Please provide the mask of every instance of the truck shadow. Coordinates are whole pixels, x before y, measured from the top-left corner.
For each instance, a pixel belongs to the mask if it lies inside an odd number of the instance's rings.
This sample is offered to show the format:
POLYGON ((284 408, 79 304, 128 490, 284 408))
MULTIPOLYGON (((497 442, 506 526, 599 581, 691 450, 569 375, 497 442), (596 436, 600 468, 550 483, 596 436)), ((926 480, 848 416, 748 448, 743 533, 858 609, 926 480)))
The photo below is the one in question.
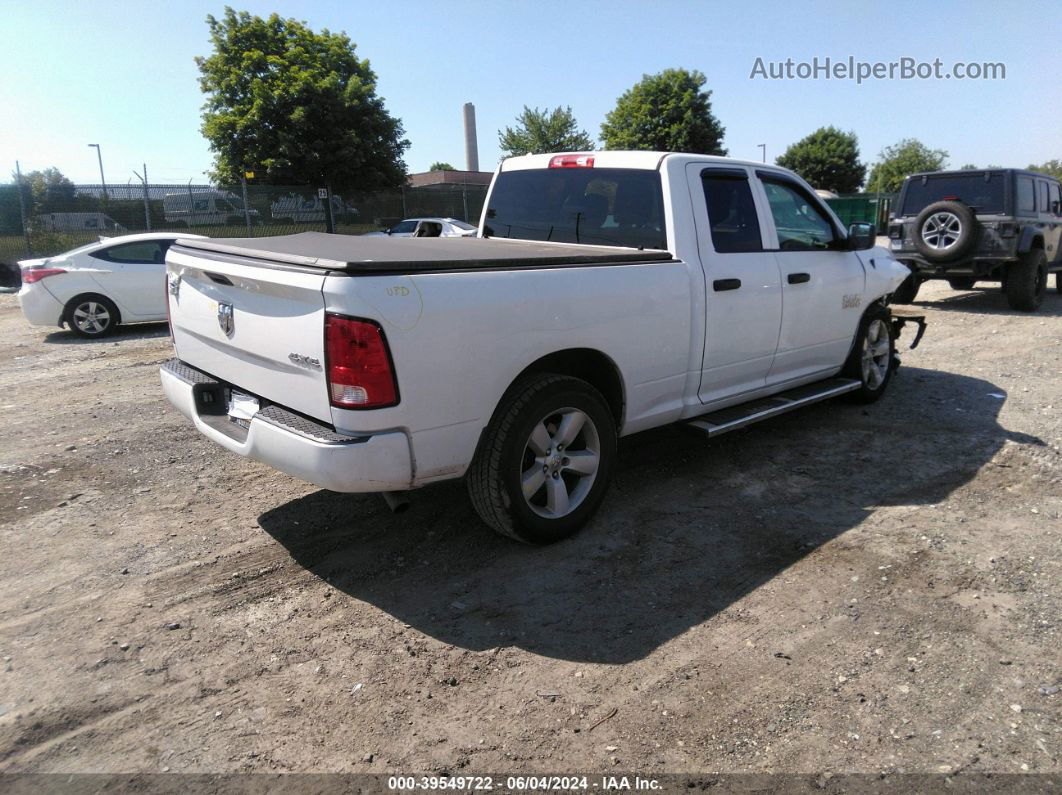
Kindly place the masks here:
POLYGON ((545 548, 525 547, 495 535, 476 520, 460 483, 441 484, 414 493, 410 511, 392 516, 376 495, 351 496, 320 491, 269 510, 258 521, 298 563, 348 595, 380 608, 423 634, 471 651, 511 645, 555 659, 617 664, 635 660, 727 608, 823 544, 858 527, 879 506, 936 504, 971 479, 1007 440, 1042 446, 1042 440, 1005 430, 996 420, 1006 396, 988 381, 955 374, 904 367, 884 400, 868 408, 837 403, 819 405, 708 443, 683 428, 666 428, 621 440, 620 462, 609 498, 594 521, 573 539, 545 548))
POLYGON ((993 285, 975 286, 972 290, 930 300, 917 300, 909 306, 930 308, 947 311, 958 311, 976 314, 988 314, 1027 317, 1062 317, 1062 296, 1051 286, 1045 294, 1040 308, 1034 312, 1015 311, 1008 306, 1006 297, 997 285, 993 285))

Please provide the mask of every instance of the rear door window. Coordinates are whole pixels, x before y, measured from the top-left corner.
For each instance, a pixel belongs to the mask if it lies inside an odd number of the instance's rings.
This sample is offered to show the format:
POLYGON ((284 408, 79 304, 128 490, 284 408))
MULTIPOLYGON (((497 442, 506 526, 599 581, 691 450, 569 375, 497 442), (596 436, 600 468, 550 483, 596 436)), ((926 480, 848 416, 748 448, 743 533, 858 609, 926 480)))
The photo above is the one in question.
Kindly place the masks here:
POLYGON ((164 262, 168 241, 164 244, 160 241, 138 241, 109 247, 90 254, 95 258, 117 263, 151 263, 160 264, 164 262))
POLYGON ((1049 213, 1049 199, 1048 182, 1038 179, 1037 184, 1039 196, 1039 212, 1044 213, 1049 213))
POLYGON ((1018 176, 1017 181, 1016 189, 1017 207, 1017 212, 1024 214, 1030 214, 1035 213, 1036 207, 1034 187, 1033 180, 1029 177, 1018 176))
POLYGON ((719 171, 706 170, 701 174, 713 246, 717 253, 759 252, 763 250, 759 223, 749 181, 747 175, 731 174, 719 171))
POLYGON ((498 175, 491 193, 484 231, 487 236, 664 250, 667 246, 660 175, 656 170, 590 168, 537 169, 503 172, 498 175))

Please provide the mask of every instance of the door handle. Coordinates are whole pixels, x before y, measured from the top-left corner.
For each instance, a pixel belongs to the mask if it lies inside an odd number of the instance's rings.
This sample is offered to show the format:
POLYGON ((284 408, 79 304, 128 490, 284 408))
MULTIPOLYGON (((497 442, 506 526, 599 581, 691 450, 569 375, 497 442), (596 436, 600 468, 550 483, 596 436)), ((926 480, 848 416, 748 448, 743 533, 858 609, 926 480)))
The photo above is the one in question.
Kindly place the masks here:
POLYGON ((806 273, 790 273, 787 278, 788 284, 800 284, 810 282, 810 274, 806 273))
POLYGON ((741 280, 736 278, 731 278, 727 279, 713 280, 713 289, 716 291, 726 291, 738 289, 741 285, 741 280))

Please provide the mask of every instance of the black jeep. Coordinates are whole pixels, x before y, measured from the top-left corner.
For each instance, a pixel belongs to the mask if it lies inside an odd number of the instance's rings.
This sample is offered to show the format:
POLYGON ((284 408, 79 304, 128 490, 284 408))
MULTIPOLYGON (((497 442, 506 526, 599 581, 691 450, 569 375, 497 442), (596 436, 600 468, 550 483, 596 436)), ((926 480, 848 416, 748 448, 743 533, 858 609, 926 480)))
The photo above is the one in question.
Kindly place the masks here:
POLYGON ((913 274, 895 291, 892 300, 897 303, 912 303, 923 280, 945 278, 954 289, 970 289, 978 280, 1000 281, 1011 308, 1024 311, 1036 311, 1042 300, 1049 272, 1054 272, 1056 289, 1062 294, 1062 209, 1059 180, 1047 175, 1016 169, 990 169, 922 173, 906 177, 890 218, 889 235, 892 254, 910 268, 913 274))

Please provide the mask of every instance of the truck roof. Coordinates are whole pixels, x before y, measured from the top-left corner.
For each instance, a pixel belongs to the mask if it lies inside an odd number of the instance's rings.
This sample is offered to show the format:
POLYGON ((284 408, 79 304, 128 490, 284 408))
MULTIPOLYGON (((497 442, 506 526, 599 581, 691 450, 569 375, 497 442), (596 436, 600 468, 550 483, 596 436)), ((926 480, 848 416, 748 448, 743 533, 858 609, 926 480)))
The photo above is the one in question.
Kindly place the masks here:
POLYGON ((785 171, 779 167, 757 161, 750 161, 720 156, 658 151, 634 151, 601 150, 584 152, 536 154, 507 158, 498 166, 501 171, 547 168, 551 159, 561 154, 566 155, 593 157, 595 168, 622 168, 656 170, 664 160, 716 161, 721 165, 740 165, 772 170, 785 171))
POLYGON ((345 272, 354 275, 372 275, 470 270, 517 269, 670 261, 675 257, 667 251, 529 241, 514 239, 464 237, 438 238, 400 238, 355 236, 314 232, 305 232, 291 235, 259 238, 180 238, 176 244, 187 251, 222 254, 299 266, 345 272))

